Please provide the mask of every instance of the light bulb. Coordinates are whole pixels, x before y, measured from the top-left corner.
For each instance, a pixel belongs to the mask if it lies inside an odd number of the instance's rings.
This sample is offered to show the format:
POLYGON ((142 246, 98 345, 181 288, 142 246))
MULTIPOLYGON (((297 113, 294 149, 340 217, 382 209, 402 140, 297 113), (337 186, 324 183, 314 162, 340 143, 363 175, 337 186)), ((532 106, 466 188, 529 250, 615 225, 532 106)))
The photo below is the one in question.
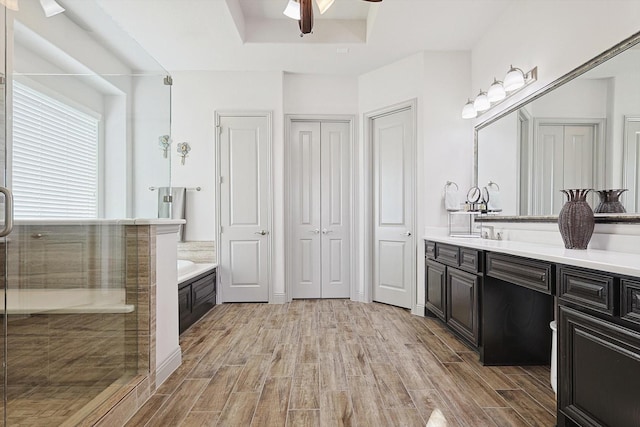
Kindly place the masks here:
POLYGON ((301 16, 300 7, 300 5, 299 1, 293 0, 289 0, 288 4, 283 12, 284 15, 292 19, 296 20, 300 20, 301 16))
POLYGON ((494 77, 494 81, 487 91, 487 95, 489 102, 493 103, 498 102, 502 100, 506 97, 506 92, 501 81, 497 81, 494 77))
POLYGON ((464 106, 462 110, 462 118, 465 119, 471 119, 476 117, 477 113, 474 107, 473 103, 474 102, 469 99, 467 103, 464 106))
POLYGON ((510 92, 514 91, 524 86, 525 83, 524 74, 522 70, 518 68, 511 67, 504 79, 504 83, 503 84, 505 91, 510 92))
POLYGON ((476 111, 478 112, 482 112, 488 110, 490 107, 490 103, 488 97, 487 98, 487 93, 481 90, 480 92, 474 101, 473 105, 476 111))

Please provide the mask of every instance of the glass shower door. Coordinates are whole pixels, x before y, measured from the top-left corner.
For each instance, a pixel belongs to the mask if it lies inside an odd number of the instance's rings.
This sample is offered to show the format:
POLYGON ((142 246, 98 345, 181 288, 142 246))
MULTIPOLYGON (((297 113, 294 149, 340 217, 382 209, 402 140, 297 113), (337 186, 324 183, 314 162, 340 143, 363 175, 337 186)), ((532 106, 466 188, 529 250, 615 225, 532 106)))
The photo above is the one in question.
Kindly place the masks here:
MULTIPOLYGON (((5 187, 6 183, 6 103, 6 12, 6 8, 0 4, 0 186, 5 187)), ((2 399, 0 423, 6 426, 6 350, 7 334, 6 327, 7 323, 6 304, 6 269, 7 255, 6 236, 0 239, 0 289, 2 293, 2 299, 0 302, 2 309, 1 325, 2 337, 0 341, 0 356, 2 363, 2 367, 0 371, 0 395, 2 399)))

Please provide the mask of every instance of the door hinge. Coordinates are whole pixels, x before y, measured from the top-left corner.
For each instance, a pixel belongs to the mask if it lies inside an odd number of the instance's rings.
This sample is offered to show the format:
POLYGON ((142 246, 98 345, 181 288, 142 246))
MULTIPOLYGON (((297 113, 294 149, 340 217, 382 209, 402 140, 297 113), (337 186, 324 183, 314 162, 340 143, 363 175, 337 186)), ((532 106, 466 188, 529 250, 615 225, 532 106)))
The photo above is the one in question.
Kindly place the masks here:
POLYGON ((224 227, 220 226, 220 231, 221 235, 223 232, 223 228, 224 227))
POLYGON ((0 76, 0 85, 5 85, 6 81, 5 77, 4 76, 0 76))
POLYGON ((222 176, 220 176, 219 178, 219 182, 221 185, 224 181, 222 176))
POLYGON ((164 85, 172 86, 173 82, 172 77, 168 75, 164 77, 164 85))
POLYGON ((223 133, 222 132, 222 126, 220 125, 216 125, 216 128, 219 134, 223 133))

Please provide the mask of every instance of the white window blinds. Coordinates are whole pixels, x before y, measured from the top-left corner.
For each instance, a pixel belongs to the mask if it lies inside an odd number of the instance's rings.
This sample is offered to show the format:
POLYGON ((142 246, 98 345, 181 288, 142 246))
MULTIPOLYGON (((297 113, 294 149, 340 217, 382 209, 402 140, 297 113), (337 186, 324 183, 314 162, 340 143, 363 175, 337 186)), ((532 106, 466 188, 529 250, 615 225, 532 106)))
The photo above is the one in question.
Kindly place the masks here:
POLYGON ((97 199, 98 179, 98 138, 99 120, 18 82, 14 81, 13 92, 13 132, 12 187, 14 194, 15 218, 96 218, 98 213, 97 199))

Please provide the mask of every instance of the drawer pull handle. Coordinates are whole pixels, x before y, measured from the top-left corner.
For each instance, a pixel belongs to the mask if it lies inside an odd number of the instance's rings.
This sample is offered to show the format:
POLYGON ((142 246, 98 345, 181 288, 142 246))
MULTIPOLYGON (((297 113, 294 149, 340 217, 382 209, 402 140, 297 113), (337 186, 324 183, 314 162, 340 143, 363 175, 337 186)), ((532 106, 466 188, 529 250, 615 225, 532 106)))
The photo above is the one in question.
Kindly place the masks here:
POLYGON ((458 254, 454 253, 453 256, 454 259, 457 259, 458 258, 458 254))
POLYGON ((540 276, 540 280, 544 282, 546 281, 546 273, 542 273, 540 276))

